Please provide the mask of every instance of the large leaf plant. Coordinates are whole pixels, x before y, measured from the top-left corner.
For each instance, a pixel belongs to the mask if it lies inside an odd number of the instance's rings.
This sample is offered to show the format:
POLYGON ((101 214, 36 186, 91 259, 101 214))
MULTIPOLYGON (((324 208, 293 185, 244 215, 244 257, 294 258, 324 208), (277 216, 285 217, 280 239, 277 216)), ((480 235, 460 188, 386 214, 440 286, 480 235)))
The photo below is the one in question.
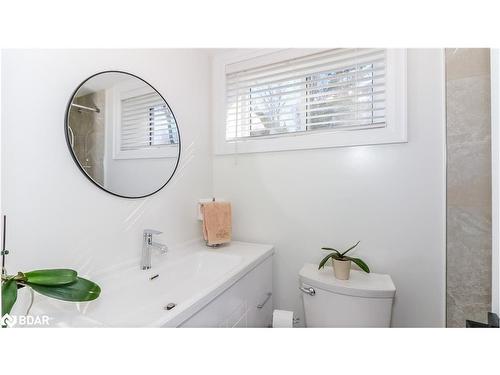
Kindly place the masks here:
POLYGON ((69 269, 45 269, 26 272, 18 272, 17 275, 10 275, 2 274, 1 278, 2 300, 2 316, 6 314, 10 313, 17 299, 17 292, 19 288, 28 287, 41 294, 59 300, 75 302, 82 302, 94 300, 98 297, 101 291, 100 287, 93 282, 84 278, 78 276, 76 271, 69 269))
POLYGON ((331 251, 331 253, 324 257, 319 264, 318 269, 320 269, 324 267, 327 261, 331 258, 335 260, 346 261, 352 261, 366 273, 370 273, 370 270, 368 266, 362 259, 348 256, 346 254, 355 248, 360 242, 359 240, 357 243, 346 250, 342 252, 333 248, 328 247, 324 247, 321 249, 331 251))

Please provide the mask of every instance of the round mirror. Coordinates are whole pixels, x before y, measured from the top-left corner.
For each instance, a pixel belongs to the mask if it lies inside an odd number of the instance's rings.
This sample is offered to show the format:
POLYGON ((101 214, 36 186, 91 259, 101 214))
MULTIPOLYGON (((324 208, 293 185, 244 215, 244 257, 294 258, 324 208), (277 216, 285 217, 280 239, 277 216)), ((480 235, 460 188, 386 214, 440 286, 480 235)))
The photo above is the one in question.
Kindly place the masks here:
POLYGON ((68 146, 75 162, 88 179, 99 187, 110 193, 121 197, 132 198, 145 197, 155 193, 165 186, 172 177, 178 165, 180 154, 180 136, 175 116, 165 99, 150 84, 133 74, 117 71, 108 71, 92 75, 77 87, 68 105, 66 116, 65 130, 68 146))

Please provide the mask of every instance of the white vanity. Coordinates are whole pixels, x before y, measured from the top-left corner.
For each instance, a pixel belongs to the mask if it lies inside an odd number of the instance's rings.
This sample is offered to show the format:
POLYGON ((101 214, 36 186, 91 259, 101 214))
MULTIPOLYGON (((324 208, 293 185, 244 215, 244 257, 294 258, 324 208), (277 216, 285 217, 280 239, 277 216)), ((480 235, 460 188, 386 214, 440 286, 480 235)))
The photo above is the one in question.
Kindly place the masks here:
POLYGON ((100 297, 95 301, 84 303, 75 303, 53 300, 37 294, 30 315, 42 314, 49 315, 51 327, 92 327, 96 326, 121 327, 269 327, 272 321, 273 302, 272 297, 272 264, 273 246, 269 245, 240 242, 234 242, 216 249, 209 249, 201 241, 197 240, 183 246, 172 249, 165 255, 156 258, 152 268, 148 270, 139 270, 139 261, 135 259, 125 264, 87 276, 103 288, 100 297))

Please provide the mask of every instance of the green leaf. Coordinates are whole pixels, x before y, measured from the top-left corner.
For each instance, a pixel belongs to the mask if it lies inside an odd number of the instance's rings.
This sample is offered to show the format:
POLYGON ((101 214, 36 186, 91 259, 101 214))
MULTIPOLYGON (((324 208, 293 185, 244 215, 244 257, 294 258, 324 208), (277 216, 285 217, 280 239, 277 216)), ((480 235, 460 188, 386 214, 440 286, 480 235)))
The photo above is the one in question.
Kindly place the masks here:
POLYGON ((340 251, 337 250, 333 248, 325 247, 323 247, 320 249, 333 251, 339 254, 340 256, 340 251))
POLYGON ((370 273, 370 270, 368 266, 364 261, 359 258, 345 257, 351 260, 353 262, 364 271, 367 273, 370 273))
POLYGON ((14 279, 10 279, 2 283, 2 316, 11 312, 11 310, 17 299, 17 284, 14 279))
POLYGON ((356 247, 360 242, 359 240, 355 245, 352 246, 348 249, 342 253, 341 252, 341 256, 343 256, 350 251, 356 247))
POLYGON ((77 280, 69 284, 54 286, 50 286, 27 283, 29 286, 37 292, 46 296, 57 299, 66 301, 79 302, 90 301, 96 299, 99 295, 101 291, 99 286, 91 281, 77 276, 77 280))
POLYGON ((68 284, 74 282, 77 278, 77 272, 71 269, 45 269, 43 270, 37 270, 24 273, 25 281, 30 284, 44 285, 48 286, 52 286, 68 284))
POLYGON ((323 258, 319 264, 318 269, 318 270, 324 267, 326 263, 328 260, 336 255, 335 253, 330 253, 330 254, 323 258))

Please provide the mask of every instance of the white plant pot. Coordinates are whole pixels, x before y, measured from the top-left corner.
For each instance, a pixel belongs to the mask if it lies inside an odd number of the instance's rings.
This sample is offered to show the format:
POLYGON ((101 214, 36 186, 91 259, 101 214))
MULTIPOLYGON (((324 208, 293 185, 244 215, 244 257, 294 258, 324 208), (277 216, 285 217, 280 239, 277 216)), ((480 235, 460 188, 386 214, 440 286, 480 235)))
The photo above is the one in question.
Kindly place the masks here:
POLYGON ((350 275, 351 264, 351 260, 335 260, 334 258, 333 263, 334 274, 337 279, 344 280, 348 280, 350 275))

